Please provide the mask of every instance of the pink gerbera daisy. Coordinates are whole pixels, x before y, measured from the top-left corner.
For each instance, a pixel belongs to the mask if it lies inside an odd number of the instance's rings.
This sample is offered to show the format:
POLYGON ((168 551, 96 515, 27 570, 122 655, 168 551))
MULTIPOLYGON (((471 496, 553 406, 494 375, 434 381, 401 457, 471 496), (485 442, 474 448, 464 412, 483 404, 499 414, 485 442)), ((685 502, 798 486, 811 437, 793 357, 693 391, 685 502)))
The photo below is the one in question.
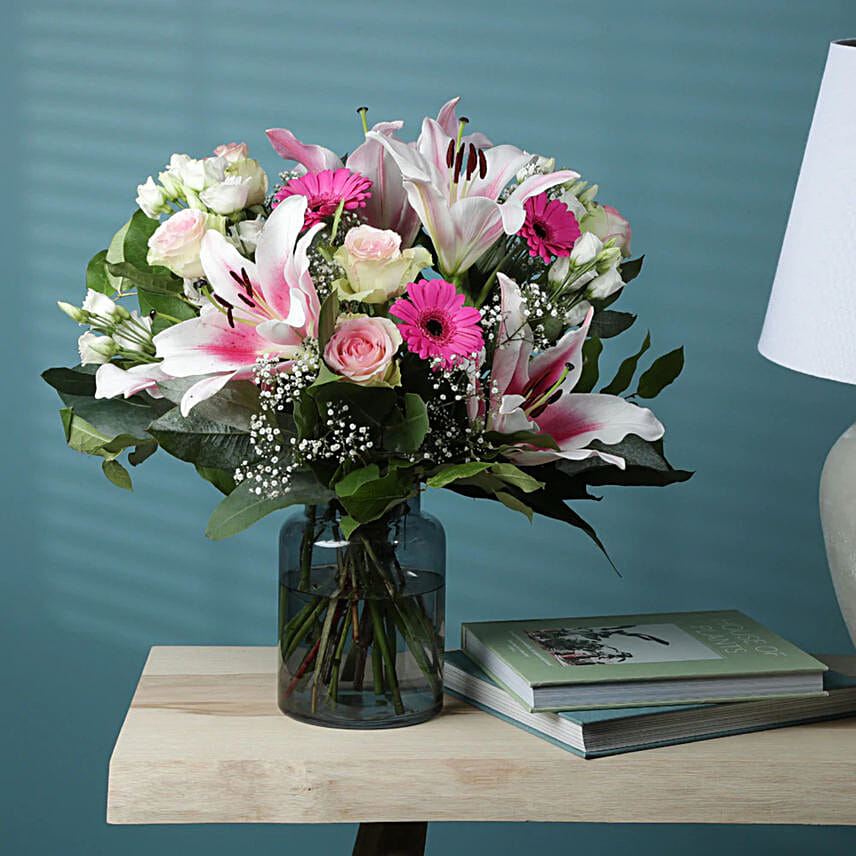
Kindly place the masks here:
POLYGON ((399 329, 410 350, 423 359, 439 359, 439 365, 446 369, 452 368, 463 360, 478 353, 483 346, 483 335, 480 327, 481 313, 478 309, 463 306, 465 297, 457 292, 453 284, 441 279, 423 280, 407 285, 407 299, 398 299, 390 308, 390 313, 402 320, 399 329))
POLYGON ((308 174, 291 180, 277 190, 274 195, 274 207, 285 198, 295 195, 301 195, 307 198, 308 206, 305 214, 304 229, 334 215, 340 203, 344 200, 344 210, 350 211, 364 207, 371 194, 372 180, 358 173, 342 167, 308 174))
POLYGON ((549 199, 545 192, 524 201, 526 216, 525 223, 518 233, 527 241, 531 256, 540 256, 545 264, 549 264, 553 256, 569 256, 572 249, 581 232, 575 216, 561 201, 549 199))

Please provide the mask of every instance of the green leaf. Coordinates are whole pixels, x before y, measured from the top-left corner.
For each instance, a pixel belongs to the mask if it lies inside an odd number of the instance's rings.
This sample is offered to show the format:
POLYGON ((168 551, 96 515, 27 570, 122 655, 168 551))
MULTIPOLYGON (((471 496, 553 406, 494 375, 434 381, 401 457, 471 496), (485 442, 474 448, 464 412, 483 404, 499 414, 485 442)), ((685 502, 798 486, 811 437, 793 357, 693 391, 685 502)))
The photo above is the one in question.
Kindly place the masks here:
POLYGON ((684 367, 684 354, 683 347, 679 347, 655 360, 649 369, 643 373, 639 380, 637 393, 640 397, 650 399, 655 397, 668 385, 678 377, 684 367))
MULTIPOLYGON (((131 221, 129 219, 113 237, 106 252, 105 260, 109 263, 114 262, 120 262, 124 261, 124 254, 123 249, 125 236, 130 226, 131 221)), ((131 288, 125 288, 123 277, 116 277, 109 273, 109 265, 107 271, 109 281, 114 290, 122 292, 131 288)))
MULTIPOLYGON (((191 412, 195 416, 204 417, 212 421, 224 423, 245 432, 249 432, 251 419, 259 409, 258 388, 252 381, 233 381, 209 398, 196 404, 191 412)), ((174 404, 179 404, 185 393, 204 376, 191 376, 184 378, 171 378, 158 382, 158 388, 166 399, 174 404)))
POLYGON ((251 492, 251 484, 245 481, 238 485, 215 509, 210 518, 206 530, 206 535, 213 540, 221 540, 239 533, 274 511, 294 505, 317 505, 326 503, 334 498, 334 494, 322 486, 310 472, 298 471, 293 474, 288 489, 281 495, 271 499, 251 492))
POLYGON ((314 398, 318 406, 318 412, 324 415, 326 409, 322 406, 329 402, 348 403, 350 416, 359 424, 367 425, 382 429, 390 424, 390 415, 395 407, 396 399, 395 391, 388 387, 366 387, 347 382, 329 383, 319 387, 310 387, 306 392, 314 398))
POLYGON ((115 289, 108 274, 106 261, 107 253, 106 249, 96 254, 88 263, 86 271, 86 288, 111 296, 115 293, 115 289))
POLYGON ((595 314, 590 327, 589 334, 602 339, 615 337, 630 328, 638 317, 630 313, 608 310, 604 310, 595 314))
POLYGON ((602 451, 622 457, 626 462, 623 470, 598 458, 592 458, 582 461, 561 460, 555 463, 554 468, 556 472, 580 484, 596 485, 664 486, 688 480, 694 474, 690 471, 674 469, 664 456, 662 440, 647 441, 632 433, 619 443, 608 446, 593 440, 590 445, 602 451))
POLYGON ((607 386, 603 387, 601 392, 607 394, 618 395, 627 389, 636 371, 640 357, 650 348, 650 332, 648 332, 638 352, 622 361, 614 377, 607 386))
POLYGON ((540 449, 549 449, 558 450, 559 448, 553 437, 548 434, 522 430, 505 434, 493 431, 487 431, 484 436, 493 445, 499 447, 511 446, 521 444, 527 444, 540 449))
POLYGON ((429 422, 426 405, 420 396, 414 393, 406 393, 404 397, 404 415, 388 425, 383 433, 383 448, 388 451, 411 452, 419 449, 429 429, 429 422))
POLYGON ((451 483, 459 479, 468 478, 491 467, 491 462, 470 462, 454 465, 450 465, 442 467, 433 475, 427 479, 427 485, 433 488, 442 488, 451 483))
POLYGON ((339 314, 339 299, 335 288, 326 298, 320 308, 318 327, 318 336, 319 352, 323 354, 325 346, 331 337, 335 328, 335 324, 339 314))
POLYGON ((102 434, 110 438, 124 434, 133 436, 137 442, 152 440, 147 431, 148 425, 163 412, 163 403, 150 398, 139 395, 129 398, 97 399, 60 392, 60 397, 65 405, 73 409, 75 415, 87 421, 102 434))
POLYGON ((64 408, 60 412, 67 444, 75 450, 84 454, 101 456, 109 460, 114 459, 126 448, 133 446, 138 442, 137 438, 127 434, 121 434, 114 436, 108 436, 74 412, 72 408, 64 408))
POLYGON ((102 462, 102 469, 105 475, 112 483, 118 487, 131 491, 133 490, 131 479, 129 474, 125 468, 117 461, 112 459, 107 459, 102 462))
POLYGON ((198 474, 204 479, 216 487, 223 494, 228 495, 235 490, 236 483, 231 473, 218 468, 202 467, 197 465, 195 468, 198 474))
POLYGON ((107 263, 107 269, 113 277, 127 279, 135 285, 146 289, 153 294, 172 296, 183 294, 183 281, 164 268, 148 268, 140 269, 126 261, 107 263))
POLYGON ((416 490, 412 471, 392 467, 387 475, 373 481, 365 482, 347 497, 341 497, 341 501, 349 515, 362 524, 376 520, 389 510, 415 494, 416 490))
POLYGON ((583 368, 579 379, 574 389, 574 393, 584 393, 591 392, 597 382, 599 375, 598 361, 603 348, 601 340, 593 335, 584 342, 582 351, 583 355, 583 368))
POLYGON ((347 514, 340 519, 339 524, 342 533, 345 539, 349 539, 353 533, 359 526, 359 522, 347 514))
POLYGON ((380 472, 377 464, 372 464, 353 471, 336 483, 335 488, 336 493, 341 497, 350 496, 366 483, 374 481, 380 478, 380 472))
POLYGON ((494 494, 498 500, 509 509, 523 513, 531 522, 533 518, 533 511, 526 503, 513 495, 504 491, 498 491, 494 494))
POLYGON ((625 285, 636 278, 640 272, 644 261, 644 255, 636 259, 623 262, 619 267, 619 273, 625 285))
POLYGON ((175 407, 151 423, 147 429, 164 450, 178 458, 205 467, 213 467, 226 470, 232 470, 238 467, 246 460, 255 459, 249 433, 222 422, 218 422, 197 414, 195 408, 186 418, 181 415, 179 408, 175 407))
POLYGON ((530 493, 543 487, 545 485, 511 463, 495 463, 491 465, 489 472, 505 482, 512 485, 525 493, 530 493))
MULTIPOLYGON (((148 250, 148 241, 159 225, 158 221, 148 217, 143 211, 137 209, 129 221, 122 245, 122 260, 127 262, 139 269, 149 268, 147 260, 148 250)), ((151 268, 157 271, 167 269, 161 268, 151 268)))
POLYGON ((132 466, 137 466, 142 463, 157 451, 158 445, 156 441, 150 440, 137 445, 133 451, 129 453, 128 460, 132 466))
POLYGON ((73 368, 57 367, 48 369, 41 374, 42 379, 60 393, 86 397, 94 397, 95 391, 95 383, 94 370, 95 366, 87 367, 78 366, 73 368))

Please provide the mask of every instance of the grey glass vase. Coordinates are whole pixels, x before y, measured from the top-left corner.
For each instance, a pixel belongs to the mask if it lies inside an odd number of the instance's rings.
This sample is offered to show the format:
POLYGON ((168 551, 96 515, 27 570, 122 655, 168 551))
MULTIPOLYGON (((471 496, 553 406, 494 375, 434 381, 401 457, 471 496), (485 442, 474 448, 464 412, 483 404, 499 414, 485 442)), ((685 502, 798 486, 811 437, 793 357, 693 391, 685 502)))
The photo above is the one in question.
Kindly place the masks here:
POLYGON ((405 726, 426 720, 441 710, 444 637, 445 535, 439 520, 421 511, 418 497, 391 510, 382 519, 358 528, 345 538, 340 525, 343 513, 337 502, 324 507, 310 506, 291 515, 281 528, 279 548, 280 564, 278 706, 286 715, 321 726, 364 729, 405 726))

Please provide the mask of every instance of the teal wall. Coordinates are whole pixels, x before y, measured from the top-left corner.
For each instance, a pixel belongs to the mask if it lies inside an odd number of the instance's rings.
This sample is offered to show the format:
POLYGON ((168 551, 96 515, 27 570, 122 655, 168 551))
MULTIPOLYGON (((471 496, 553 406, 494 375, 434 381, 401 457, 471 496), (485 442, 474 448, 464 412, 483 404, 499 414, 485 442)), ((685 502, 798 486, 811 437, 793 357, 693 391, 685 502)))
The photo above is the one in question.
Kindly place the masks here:
MULTIPOLYGON (((347 853, 354 827, 106 827, 104 817, 107 759, 149 644, 270 644, 274 635, 274 519, 222 545, 205 540, 202 528, 216 497, 184 464, 158 457, 136 472, 133 496, 109 486, 94 462, 63 448, 54 394, 37 379, 42 367, 75 362, 75 327, 56 311, 54 301, 82 296, 83 265, 131 211, 135 186, 177 150, 203 155, 214 143, 244 138, 272 172, 279 162, 268 150, 262 129, 278 124, 344 151, 358 138, 355 106, 370 104, 374 120, 403 117, 414 133, 419 118, 456 93, 465 96, 464 111, 491 137, 555 155, 601 184, 601 197, 629 216, 647 268, 624 297, 664 350, 686 343, 686 374, 657 403, 675 463, 698 470, 690 484, 667 489, 614 490, 589 512, 624 574, 620 579, 577 532, 448 495, 427 497, 426 506, 448 522, 450 567, 448 603, 452 641, 462 620, 603 612, 740 607, 812 651, 851 651, 826 570, 815 500, 818 473, 826 450, 856 415, 851 388, 787 372, 762 360, 754 349, 829 40, 856 34, 853 0, 786 2, 752 0, 563 2, 335 0, 199 1, 33 0, 2 6, 4 212, 3 223, 3 455, 2 734, 0 849, 11 855, 141 854, 347 853)), ((533 848, 609 852, 834 854, 856 849, 856 832, 845 829, 451 824, 431 828, 430 853, 518 854, 533 848)))

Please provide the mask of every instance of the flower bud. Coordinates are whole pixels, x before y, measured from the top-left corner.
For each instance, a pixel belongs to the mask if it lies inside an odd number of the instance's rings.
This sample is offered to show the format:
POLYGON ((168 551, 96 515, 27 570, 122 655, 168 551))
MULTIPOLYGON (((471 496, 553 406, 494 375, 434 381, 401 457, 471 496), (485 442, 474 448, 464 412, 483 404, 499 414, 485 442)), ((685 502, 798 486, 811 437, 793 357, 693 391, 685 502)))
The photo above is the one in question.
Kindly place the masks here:
POLYGON ((60 309, 73 320, 80 324, 87 323, 89 320, 89 313, 73 305, 63 301, 57 301, 57 304, 60 309))
POLYGON ((140 209, 151 219, 158 219, 160 214, 169 213, 170 211, 163 189, 156 184, 150 175, 144 184, 138 185, 137 192, 136 202, 140 209))
POLYGON ((610 246, 601 251, 597 258, 596 267, 598 274, 603 274, 617 265, 621 259, 621 250, 615 246, 610 246))
POLYGON ((127 311, 120 307, 111 299, 107 295, 89 288, 82 306, 83 310, 93 316, 98 316, 109 319, 121 317, 121 313, 127 311))
POLYGON ((103 364, 107 362, 117 353, 118 348, 110 336, 97 336, 88 330, 78 338, 78 348, 82 365, 97 364, 103 364))
POLYGON ((548 282, 555 287, 561 286, 567 279, 570 267, 570 258, 567 256, 563 257, 559 257, 553 262, 548 270, 548 282))

